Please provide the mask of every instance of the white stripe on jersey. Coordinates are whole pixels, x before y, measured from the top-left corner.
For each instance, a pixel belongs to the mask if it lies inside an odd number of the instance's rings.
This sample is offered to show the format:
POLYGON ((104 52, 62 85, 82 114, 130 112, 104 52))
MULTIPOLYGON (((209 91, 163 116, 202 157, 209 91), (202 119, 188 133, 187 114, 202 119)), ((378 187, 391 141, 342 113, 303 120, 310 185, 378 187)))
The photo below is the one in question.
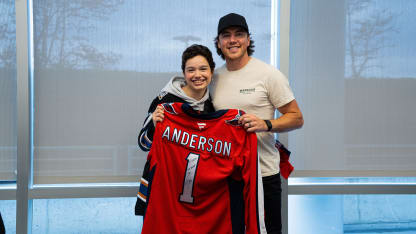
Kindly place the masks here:
POLYGON ((262 180, 260 165, 259 161, 260 161, 259 156, 258 155, 258 164, 257 162, 258 168, 258 191, 258 205, 259 219, 260 233, 263 234, 267 234, 265 223, 264 210, 264 194, 262 180))

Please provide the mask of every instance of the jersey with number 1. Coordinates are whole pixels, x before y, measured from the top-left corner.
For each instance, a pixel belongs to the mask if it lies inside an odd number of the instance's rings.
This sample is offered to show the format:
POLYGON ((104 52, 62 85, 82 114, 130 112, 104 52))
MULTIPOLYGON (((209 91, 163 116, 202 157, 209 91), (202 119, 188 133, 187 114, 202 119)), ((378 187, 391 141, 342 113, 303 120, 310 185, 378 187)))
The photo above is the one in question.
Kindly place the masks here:
POLYGON ((144 216, 142 233, 219 233, 223 234, 230 233, 265 233, 263 209, 263 193, 257 153, 257 139, 255 133, 248 133, 237 122, 243 111, 233 109, 229 110, 223 110, 208 114, 199 115, 192 110, 189 105, 180 103, 164 104, 164 120, 156 125, 153 144, 149 154, 138 194, 138 202, 146 205, 136 204, 136 214, 141 212, 144 216))

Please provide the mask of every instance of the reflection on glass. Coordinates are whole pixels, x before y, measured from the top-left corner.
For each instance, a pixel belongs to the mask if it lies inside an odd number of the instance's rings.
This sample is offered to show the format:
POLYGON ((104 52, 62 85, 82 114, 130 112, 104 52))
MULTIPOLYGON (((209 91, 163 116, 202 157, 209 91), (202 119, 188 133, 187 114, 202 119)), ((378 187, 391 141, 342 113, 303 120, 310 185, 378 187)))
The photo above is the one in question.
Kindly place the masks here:
POLYGON ((16 122, 17 116, 17 94, 16 71, 16 34, 15 9, 14 0, 6 0, 0 2, 0 181, 15 181, 16 177, 15 172, 16 168, 17 148, 17 126, 16 122))
POLYGON ((395 8, 389 6, 394 4, 383 3, 381 0, 347 0, 346 3, 346 52, 346 76, 350 78, 363 78, 368 77, 381 78, 374 74, 375 68, 381 68, 382 66, 379 56, 388 48, 397 46, 390 40, 394 37, 397 37, 399 27, 395 24, 396 18, 400 16, 395 8))
POLYGON ((411 32, 416 32, 413 26, 407 22, 413 17, 409 15, 411 9, 415 7, 415 2, 407 0, 402 0, 393 3, 385 0, 368 0, 364 1, 348 0, 346 6, 346 65, 345 70, 347 79, 345 81, 345 151, 346 163, 352 169, 412 170, 416 164, 416 133, 415 129, 416 119, 411 117, 415 115, 414 108, 406 108, 412 106, 416 93, 412 91, 416 88, 416 69, 410 65, 415 59, 416 48, 411 39, 406 36, 411 32))
POLYGON ((302 234, 306 233, 317 234, 358 233, 362 234, 383 233, 387 234, 396 233, 406 233, 404 234, 416 233, 416 195, 289 195, 289 234, 302 234))
POLYGON ((67 68, 104 68, 109 67, 117 63, 119 55, 111 51, 107 52, 102 49, 99 45, 94 43, 88 31, 96 31, 98 22, 107 23, 110 16, 113 12, 117 11, 124 0, 112 0, 92 1, 88 2, 79 0, 71 1, 38 0, 33 3, 33 10, 35 30, 34 40, 35 68, 50 68, 54 67, 67 68))
POLYGON ((305 0, 295 0, 291 6, 291 41, 290 56, 292 86, 305 116, 305 127, 289 135, 289 144, 292 149, 294 165, 297 170, 371 170, 412 171, 416 166, 416 109, 412 108, 416 99, 416 65, 416 45, 412 39, 416 32, 416 28, 411 22, 416 22, 416 17, 412 10, 416 8, 416 2, 411 0, 347 0, 343 1, 321 2, 310 4, 305 0))
POLYGON ((90 198, 86 199, 59 199, 37 200, 33 200, 33 220, 32 233, 36 234, 53 233, 67 234, 74 233, 108 233, 119 234, 140 233, 142 222, 141 217, 134 215, 134 206, 137 198, 90 198))

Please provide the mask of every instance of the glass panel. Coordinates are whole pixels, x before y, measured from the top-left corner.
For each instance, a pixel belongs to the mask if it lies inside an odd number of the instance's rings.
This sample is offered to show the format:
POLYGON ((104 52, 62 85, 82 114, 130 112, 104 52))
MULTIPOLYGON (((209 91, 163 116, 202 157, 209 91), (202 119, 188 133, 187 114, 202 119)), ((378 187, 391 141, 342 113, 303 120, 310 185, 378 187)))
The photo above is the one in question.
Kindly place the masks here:
POLYGON ((16 181, 16 177, 17 141, 17 125, 16 121, 17 117, 17 98, 16 63, 16 34, 15 11, 15 0, 5 0, 0 2, 0 181, 16 181))
POLYGON ((5 225, 6 233, 16 233, 16 201, 14 200, 0 200, 0 212, 3 219, 4 225, 5 225))
POLYGON ((416 166, 416 110, 414 106, 416 83, 416 46, 412 35, 416 35, 416 28, 411 22, 416 22, 416 2, 412 0, 344 0, 340 1, 322 0, 313 2, 306 0, 292 0, 291 4, 290 65, 290 80, 305 118, 305 127, 289 135, 290 147, 294 156, 292 159, 297 170, 391 170, 398 171, 413 170, 416 166))
POLYGON ((65 234, 76 233, 112 233, 117 234, 140 233, 142 222, 141 217, 134 215, 134 206, 137 198, 93 198, 89 199, 61 199, 33 200, 33 220, 32 233, 36 234, 55 233, 65 234))
POLYGON ((89 1, 33 0, 34 24, 34 177, 35 183, 120 182, 137 181, 147 155, 137 148, 137 136, 151 101, 159 92, 172 75, 181 72, 181 54, 186 47, 194 43, 207 45, 213 53, 218 67, 224 62, 215 53, 213 40, 216 35, 217 25, 219 18, 229 12, 237 12, 245 15, 251 28, 256 47, 255 56, 266 61, 270 60, 270 0, 263 0, 254 2, 234 0, 225 2, 218 0, 206 2, 188 0, 174 1, 97 0, 89 1))
POLYGON ((366 184, 370 185, 379 184, 383 184, 406 185, 416 185, 416 177, 295 177, 293 178, 289 178, 289 185, 298 185, 329 184, 366 184))
POLYGON ((416 195, 289 195, 289 234, 300 234, 307 233, 318 234, 357 233, 363 234, 380 233, 392 234, 393 233, 408 234, 416 232, 416 195))

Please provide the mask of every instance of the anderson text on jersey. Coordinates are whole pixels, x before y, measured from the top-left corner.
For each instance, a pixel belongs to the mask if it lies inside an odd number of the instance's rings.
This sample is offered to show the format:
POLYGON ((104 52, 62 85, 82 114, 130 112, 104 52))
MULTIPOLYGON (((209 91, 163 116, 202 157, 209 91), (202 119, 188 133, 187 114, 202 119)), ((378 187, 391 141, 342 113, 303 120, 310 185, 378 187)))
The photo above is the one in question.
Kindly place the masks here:
POLYGON ((191 134, 185 131, 180 130, 174 127, 172 131, 170 126, 166 126, 165 130, 164 130, 162 135, 162 139, 166 138, 166 140, 171 141, 175 143, 180 144, 191 149, 195 149, 204 151, 213 152, 220 155, 226 156, 230 157, 231 147, 231 142, 224 141, 220 140, 216 140, 210 137, 206 137, 195 134, 191 134))

